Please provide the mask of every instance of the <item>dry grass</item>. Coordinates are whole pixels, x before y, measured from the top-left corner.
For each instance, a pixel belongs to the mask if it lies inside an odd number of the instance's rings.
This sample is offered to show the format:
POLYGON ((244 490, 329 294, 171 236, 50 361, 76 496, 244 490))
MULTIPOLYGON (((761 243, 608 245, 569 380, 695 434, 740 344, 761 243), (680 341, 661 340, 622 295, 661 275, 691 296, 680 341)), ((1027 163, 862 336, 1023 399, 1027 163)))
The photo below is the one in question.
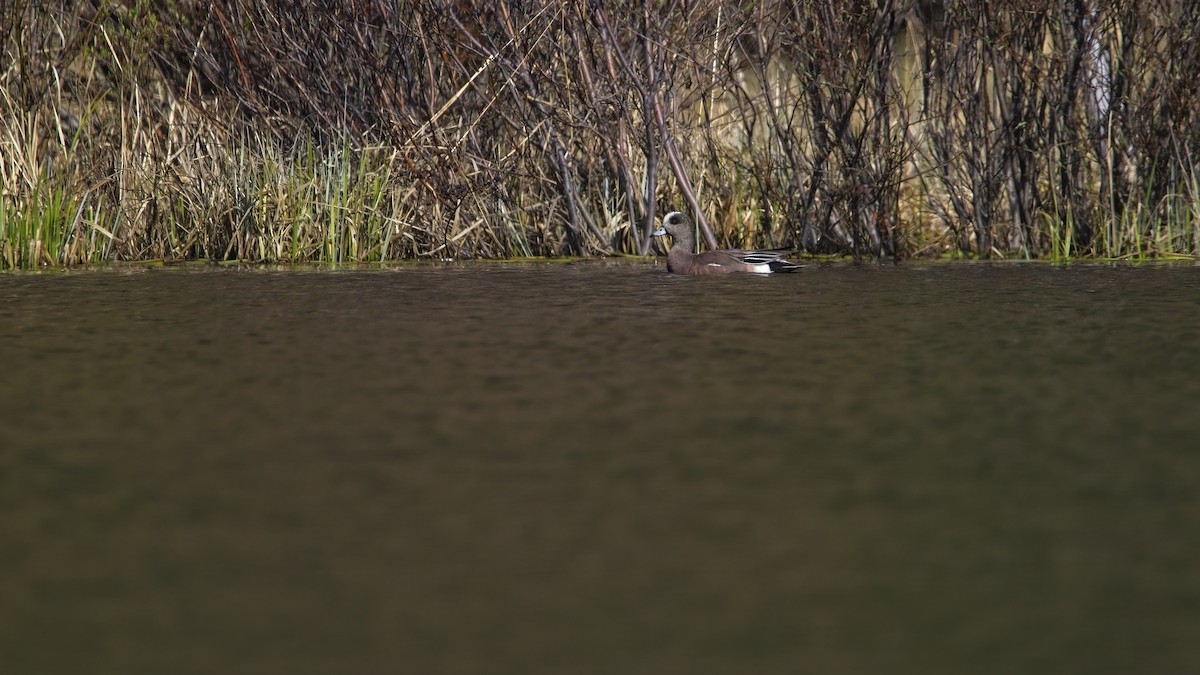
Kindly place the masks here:
POLYGON ((646 253, 655 217, 673 207, 693 210, 709 245, 792 246, 816 253, 901 257, 939 255, 1114 258, 1195 255, 1200 251, 1200 187, 1194 151, 1200 144, 1198 8, 1173 0, 1092 9, 1066 2, 1032 13, 1016 0, 979 7, 962 3, 601 3, 384 3, 356 0, 294 8, 269 0, 62 0, 52 3, 16 0, 0 9, 0 268, 150 259, 205 259, 291 262, 646 253))

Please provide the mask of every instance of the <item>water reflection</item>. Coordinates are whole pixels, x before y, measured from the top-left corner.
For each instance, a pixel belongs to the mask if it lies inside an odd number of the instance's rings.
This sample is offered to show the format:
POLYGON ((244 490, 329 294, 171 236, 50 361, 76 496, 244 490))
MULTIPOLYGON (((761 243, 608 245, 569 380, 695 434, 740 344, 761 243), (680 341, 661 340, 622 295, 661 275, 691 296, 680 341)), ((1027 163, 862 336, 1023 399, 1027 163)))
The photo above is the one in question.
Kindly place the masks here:
POLYGON ((906 266, 821 267, 782 277, 680 278, 646 265, 417 266, 370 272, 142 272, 0 277, 0 459, 3 463, 0 648, 14 672, 562 672, 1189 672, 1200 667, 1191 640, 1200 621, 1196 499, 1195 402, 1200 399, 1196 270, 1176 267, 906 266))

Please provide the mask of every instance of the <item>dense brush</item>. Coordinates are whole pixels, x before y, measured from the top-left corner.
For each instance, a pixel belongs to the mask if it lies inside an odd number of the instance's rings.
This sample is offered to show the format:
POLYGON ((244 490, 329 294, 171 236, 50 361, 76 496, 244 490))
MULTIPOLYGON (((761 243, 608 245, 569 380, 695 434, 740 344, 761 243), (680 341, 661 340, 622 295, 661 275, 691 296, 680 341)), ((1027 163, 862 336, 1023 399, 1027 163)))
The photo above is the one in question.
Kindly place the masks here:
POLYGON ((1200 5, 1175 2, 1117 6, 1059 1, 1036 13, 1010 0, 979 7, 965 3, 694 3, 685 11, 636 3, 498 3, 345 1, 305 12, 276 0, 66 0, 51 3, 16 0, 0 6, 0 268, 19 268, 144 259, 353 262, 401 259, 650 253, 650 233, 665 210, 693 212, 707 247, 787 248, 854 256, 1149 257, 1196 254, 1200 245, 1200 186, 1194 153, 1200 146, 1200 5))

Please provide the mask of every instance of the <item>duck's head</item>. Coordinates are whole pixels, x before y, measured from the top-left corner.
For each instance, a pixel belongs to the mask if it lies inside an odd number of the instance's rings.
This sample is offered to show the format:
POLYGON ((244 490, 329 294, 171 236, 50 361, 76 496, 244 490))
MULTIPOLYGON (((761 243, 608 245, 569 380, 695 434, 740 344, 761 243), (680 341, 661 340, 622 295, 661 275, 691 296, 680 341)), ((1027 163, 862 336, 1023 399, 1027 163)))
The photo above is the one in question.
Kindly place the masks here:
POLYGON ((670 234, 676 242, 685 241, 683 242, 692 241, 694 234, 694 226, 684 213, 676 211, 668 213, 663 219, 662 225, 652 233, 652 236, 661 236, 666 234, 670 234))

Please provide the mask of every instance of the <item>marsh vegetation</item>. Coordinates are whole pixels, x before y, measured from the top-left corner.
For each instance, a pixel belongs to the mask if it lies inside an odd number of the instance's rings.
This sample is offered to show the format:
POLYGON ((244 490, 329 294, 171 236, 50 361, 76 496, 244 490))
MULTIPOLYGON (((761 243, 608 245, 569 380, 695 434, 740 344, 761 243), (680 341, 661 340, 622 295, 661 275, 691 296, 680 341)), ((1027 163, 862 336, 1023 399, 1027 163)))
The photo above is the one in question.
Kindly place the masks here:
POLYGON ((271 0, 9 0, 0 14, 0 268, 72 265, 117 260, 379 261, 395 259, 648 253, 653 222, 670 208, 692 211, 709 246, 778 247, 853 256, 1104 257, 1192 256, 1200 252, 1200 105, 1200 6, 1175 0, 1134 3, 893 1, 865 2, 463 2, 350 0, 293 4, 271 0))

